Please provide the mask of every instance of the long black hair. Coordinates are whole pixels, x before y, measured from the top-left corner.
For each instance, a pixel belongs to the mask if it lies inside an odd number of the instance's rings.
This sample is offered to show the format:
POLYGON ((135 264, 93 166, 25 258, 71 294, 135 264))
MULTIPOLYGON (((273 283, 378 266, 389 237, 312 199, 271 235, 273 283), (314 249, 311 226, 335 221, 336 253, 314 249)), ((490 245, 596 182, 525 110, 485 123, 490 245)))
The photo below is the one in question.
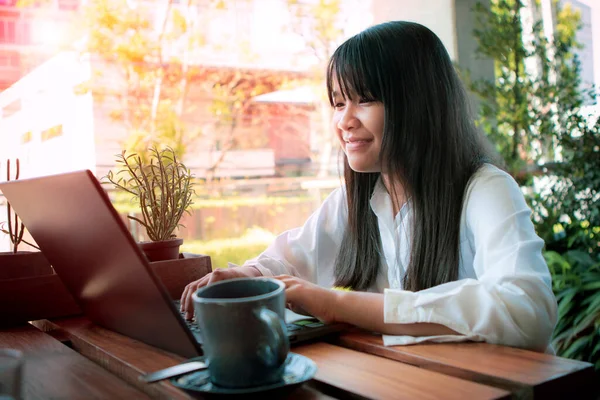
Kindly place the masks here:
MULTIPOLYGON (((495 156, 484 136, 476 127, 470 112, 468 96, 441 41, 431 30, 417 23, 395 21, 376 25, 347 40, 335 51, 329 63, 327 74, 327 87, 331 104, 334 82, 338 83, 340 95, 346 98, 368 98, 382 103, 384 107, 384 129, 380 155, 381 172, 390 177, 387 189, 393 200, 401 188, 410 205, 412 221, 412 240, 409 265, 403 280, 403 289, 416 291, 458 279, 459 260, 460 221, 465 193, 471 178, 484 162, 493 162, 495 156)), ((344 171, 349 221, 335 265, 336 285, 361 290, 368 288, 376 278, 382 255, 378 224, 369 202, 380 173, 358 173, 351 169, 344 154, 344 171)))

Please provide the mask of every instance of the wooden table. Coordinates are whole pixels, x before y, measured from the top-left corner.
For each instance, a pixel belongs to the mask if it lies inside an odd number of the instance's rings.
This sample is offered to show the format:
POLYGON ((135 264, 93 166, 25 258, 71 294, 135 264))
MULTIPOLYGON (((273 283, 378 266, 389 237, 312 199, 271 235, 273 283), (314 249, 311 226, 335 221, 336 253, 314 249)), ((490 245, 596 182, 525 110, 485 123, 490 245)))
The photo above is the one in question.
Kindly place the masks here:
MULTIPOLYGON (((479 343, 442 344, 384 347, 380 337, 356 330, 324 341, 294 346, 291 351, 310 357, 319 367, 314 379, 285 396, 292 399, 367 398, 388 399, 432 399, 559 398, 566 396, 579 398, 592 397, 593 390, 597 389, 591 364, 579 362, 528 351, 479 343)), ((65 319, 36 321, 32 325, 0 332, 0 346, 21 348, 26 351, 28 363, 26 378, 26 399, 49 398, 160 398, 189 399, 194 397, 165 381, 147 385, 138 380, 139 375, 177 364, 182 358, 95 325, 83 317, 65 319)))
POLYGON ((346 347, 435 371, 467 380, 505 389, 511 392, 513 397, 529 399, 534 398, 548 399, 559 398, 596 398, 600 391, 600 382, 591 364, 527 350, 483 343, 448 343, 385 347, 381 336, 359 331, 341 334, 334 342, 338 345, 346 347))
POLYGON ((89 359, 66 346, 59 341, 30 325, 25 325, 0 331, 0 347, 7 347, 21 350, 24 354, 25 360, 23 376, 23 395, 25 399, 68 399, 125 398, 146 399, 150 397, 89 359))

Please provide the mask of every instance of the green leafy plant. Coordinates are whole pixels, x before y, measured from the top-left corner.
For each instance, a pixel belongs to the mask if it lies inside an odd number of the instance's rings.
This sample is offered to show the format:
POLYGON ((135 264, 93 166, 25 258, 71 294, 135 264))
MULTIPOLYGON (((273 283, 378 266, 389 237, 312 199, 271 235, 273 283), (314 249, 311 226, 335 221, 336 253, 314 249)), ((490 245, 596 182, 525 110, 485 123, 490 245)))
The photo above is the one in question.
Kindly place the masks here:
POLYGON ((567 132, 559 137, 562 151, 562 162, 554 164, 553 169, 540 184, 540 193, 535 193, 529 198, 534 214, 537 232, 546 241, 546 249, 555 251, 561 254, 576 249, 598 255, 600 240, 600 208, 596 206, 600 201, 600 145, 600 119, 596 119, 592 116, 583 116, 578 113, 571 113, 567 118, 567 132))
MULTIPOLYGON (((17 253, 19 244, 23 243, 29 245, 39 250, 37 246, 23 239, 25 229, 24 225, 16 213, 12 208, 9 202, 7 200, 7 222, 2 224, 0 231, 8 235, 12 244, 12 248, 13 253, 17 253), (8 229, 3 227, 8 226, 8 229)), ((7 175, 7 181, 11 181, 11 164, 9 159, 6 163, 7 175)), ((16 159, 16 168, 14 180, 18 180, 20 173, 20 164, 19 159, 16 159)))
POLYGON ((193 177, 190 171, 183 163, 179 161, 173 149, 168 147, 162 150, 152 147, 147 154, 142 157, 136 153, 128 154, 124 151, 117 157, 116 164, 122 168, 115 174, 110 170, 105 178, 116 187, 129 193, 139 202, 142 219, 132 216, 127 217, 144 226, 150 240, 155 241, 167 240, 176 237, 173 233, 176 228, 181 225, 179 222, 184 213, 189 213, 194 193, 193 186, 193 177))
POLYGON ((472 32, 477 43, 476 57, 493 61, 494 75, 492 79, 471 79, 470 71, 463 71, 469 87, 479 98, 479 124, 493 142, 506 164, 507 169, 521 185, 532 186, 532 176, 542 174, 546 165, 556 159, 556 138, 567 130, 565 116, 582 105, 584 97, 580 90, 580 64, 575 52, 581 46, 576 40, 577 31, 581 28, 580 14, 572 6, 551 1, 555 16, 555 31, 553 40, 548 42, 543 26, 540 2, 529 2, 532 9, 531 25, 524 24, 523 14, 528 8, 522 0, 492 0, 478 3, 472 8, 476 21, 476 29, 472 32), (537 68, 527 67, 533 62, 537 68))
POLYGON ((545 257, 553 277, 553 288, 558 304, 558 322, 554 332, 553 345, 558 354, 565 357, 586 361, 593 363, 596 370, 600 372, 600 257, 592 255, 585 251, 577 250, 570 250, 562 254, 552 251, 545 252, 545 257))

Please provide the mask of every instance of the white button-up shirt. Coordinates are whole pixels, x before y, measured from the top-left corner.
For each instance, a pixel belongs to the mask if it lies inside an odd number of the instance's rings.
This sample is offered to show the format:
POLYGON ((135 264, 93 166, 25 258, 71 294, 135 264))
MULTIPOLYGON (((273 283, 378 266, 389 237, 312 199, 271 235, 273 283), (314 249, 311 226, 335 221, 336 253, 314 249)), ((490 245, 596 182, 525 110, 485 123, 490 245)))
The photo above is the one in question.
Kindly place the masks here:
MULTIPOLYGON (((476 174, 468 187, 461 219, 459 280, 416 292, 402 290, 402 280, 409 262, 411 243, 411 222, 410 203, 405 204, 397 215, 393 216, 391 198, 380 179, 369 202, 377 217, 382 247, 381 265, 376 280, 368 291, 384 293, 384 322, 389 323, 437 323, 448 327, 461 334, 429 337, 417 337, 384 335, 385 345, 409 344, 425 341, 450 341, 473 340, 552 352, 549 342, 557 319, 557 304, 551 288, 551 278, 542 254, 543 242, 536 234, 530 218, 530 211, 518 186, 511 176, 491 165, 484 165, 476 174)), ((335 262, 347 223, 347 208, 344 188, 334 190, 302 227, 284 232, 258 257, 244 264, 256 266, 264 276, 288 274, 303 278, 325 287, 333 287, 335 262)))

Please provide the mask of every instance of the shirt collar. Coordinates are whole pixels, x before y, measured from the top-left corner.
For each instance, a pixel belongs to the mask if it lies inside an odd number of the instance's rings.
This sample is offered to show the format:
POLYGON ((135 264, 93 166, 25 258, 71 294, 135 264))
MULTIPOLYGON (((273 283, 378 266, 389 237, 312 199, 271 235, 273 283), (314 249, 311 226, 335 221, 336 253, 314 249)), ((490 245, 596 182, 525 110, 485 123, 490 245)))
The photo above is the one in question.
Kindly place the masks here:
POLYGON ((407 201, 402 207, 398 215, 398 216, 392 216, 393 210, 391 197, 388 192, 380 175, 375 185, 370 201, 371 208, 377 217, 386 221, 395 221, 396 217, 397 217, 401 220, 406 216, 410 208, 410 201, 407 201))

